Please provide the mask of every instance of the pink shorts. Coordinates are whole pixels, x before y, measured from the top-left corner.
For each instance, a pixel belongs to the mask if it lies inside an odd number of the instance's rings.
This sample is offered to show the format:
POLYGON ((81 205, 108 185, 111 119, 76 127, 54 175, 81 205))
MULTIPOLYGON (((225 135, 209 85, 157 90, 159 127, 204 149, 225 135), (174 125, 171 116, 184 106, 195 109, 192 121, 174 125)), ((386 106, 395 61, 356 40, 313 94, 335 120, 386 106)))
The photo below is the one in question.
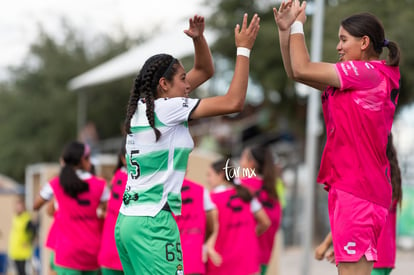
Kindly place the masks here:
POLYGON ((358 262, 364 255, 368 261, 377 261, 377 241, 386 221, 388 210, 382 206, 360 198, 348 193, 331 187, 329 193, 328 204, 331 229, 336 263, 345 262, 358 262))

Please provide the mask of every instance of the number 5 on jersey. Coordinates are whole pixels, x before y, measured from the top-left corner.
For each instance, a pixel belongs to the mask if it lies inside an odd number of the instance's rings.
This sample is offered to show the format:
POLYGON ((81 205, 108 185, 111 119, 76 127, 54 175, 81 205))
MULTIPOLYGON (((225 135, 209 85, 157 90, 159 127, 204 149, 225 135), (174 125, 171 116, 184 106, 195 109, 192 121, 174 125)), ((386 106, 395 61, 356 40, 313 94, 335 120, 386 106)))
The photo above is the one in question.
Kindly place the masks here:
POLYGON ((140 168, 139 164, 135 158, 134 160, 134 155, 135 155, 139 154, 139 150, 131 150, 130 156, 129 160, 131 169, 129 170, 131 171, 130 174, 132 179, 137 179, 140 175, 140 168))

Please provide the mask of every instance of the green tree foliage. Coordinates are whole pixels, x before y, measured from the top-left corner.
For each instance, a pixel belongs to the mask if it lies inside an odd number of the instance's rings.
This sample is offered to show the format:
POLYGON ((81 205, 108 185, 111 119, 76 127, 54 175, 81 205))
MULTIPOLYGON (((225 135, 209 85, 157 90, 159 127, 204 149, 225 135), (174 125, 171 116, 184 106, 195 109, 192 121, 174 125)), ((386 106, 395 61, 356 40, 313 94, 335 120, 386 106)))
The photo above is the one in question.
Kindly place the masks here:
POLYGON ((40 29, 37 40, 31 46, 29 54, 22 65, 11 69, 12 79, 0 85, 0 143, 3 147, 0 151, 0 172, 5 174, 19 181, 23 181, 25 167, 29 164, 41 162, 57 162, 65 143, 77 138, 77 93, 87 93, 88 101, 88 109, 87 120, 95 123, 102 138, 117 136, 121 134, 120 126, 123 122, 131 81, 129 80, 119 81, 106 85, 75 92, 67 90, 67 83, 72 78, 125 51, 133 41, 125 36, 117 41, 105 36, 101 36, 93 40, 98 42, 94 49, 89 48, 90 44, 83 39, 75 35, 76 31, 65 25, 62 32, 64 38, 60 41, 40 29))

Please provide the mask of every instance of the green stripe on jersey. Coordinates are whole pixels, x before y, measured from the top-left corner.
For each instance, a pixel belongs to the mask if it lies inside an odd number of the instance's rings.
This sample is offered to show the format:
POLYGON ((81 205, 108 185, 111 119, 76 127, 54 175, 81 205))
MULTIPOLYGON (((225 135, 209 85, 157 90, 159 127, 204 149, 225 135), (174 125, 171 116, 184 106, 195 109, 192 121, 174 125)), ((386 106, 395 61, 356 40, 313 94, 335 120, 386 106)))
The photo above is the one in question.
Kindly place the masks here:
MULTIPOLYGON (((131 132, 132 133, 136 133, 151 130, 152 132, 152 127, 149 125, 145 125, 147 126, 134 126, 130 128, 131 132)), ((155 128, 163 127, 166 126, 165 124, 161 122, 155 112, 154 113, 154 118, 155 128)))
POLYGON ((190 152, 191 154, 192 149, 190 148, 175 148, 174 151, 174 170, 178 171, 176 170, 186 171, 187 167, 188 159, 190 152))
POLYGON ((132 160, 130 160, 130 156, 127 154, 127 165, 128 173, 132 175, 143 176, 149 175, 161 171, 166 171, 168 168, 168 163, 169 149, 165 150, 155 151, 148 154, 139 154, 139 153, 132 157, 132 160))
POLYGON ((133 205, 149 203, 151 204, 155 204, 160 202, 162 198, 162 196, 164 189, 164 184, 160 183, 161 184, 156 184, 153 186, 145 190, 141 190, 138 192, 128 192, 126 191, 123 198, 124 202, 124 205, 127 207, 133 205), (138 196, 135 195, 138 194, 138 196))
POLYGON ((170 208, 173 213, 181 213, 181 194, 169 193, 167 198, 168 204, 170 208))
POLYGON ((163 184, 156 184, 150 188, 141 193, 142 192, 138 192, 139 194, 138 204, 139 203, 158 203, 161 201, 163 192, 164 186, 163 184))

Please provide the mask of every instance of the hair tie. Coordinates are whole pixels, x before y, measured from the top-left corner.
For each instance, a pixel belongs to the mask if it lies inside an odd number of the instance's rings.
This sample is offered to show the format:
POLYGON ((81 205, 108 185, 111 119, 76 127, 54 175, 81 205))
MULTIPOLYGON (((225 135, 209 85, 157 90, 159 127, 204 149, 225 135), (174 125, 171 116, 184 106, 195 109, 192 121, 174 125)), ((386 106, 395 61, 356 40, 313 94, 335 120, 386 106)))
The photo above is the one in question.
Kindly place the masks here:
POLYGON ((388 47, 389 43, 389 40, 385 39, 384 38, 383 47, 388 47))

